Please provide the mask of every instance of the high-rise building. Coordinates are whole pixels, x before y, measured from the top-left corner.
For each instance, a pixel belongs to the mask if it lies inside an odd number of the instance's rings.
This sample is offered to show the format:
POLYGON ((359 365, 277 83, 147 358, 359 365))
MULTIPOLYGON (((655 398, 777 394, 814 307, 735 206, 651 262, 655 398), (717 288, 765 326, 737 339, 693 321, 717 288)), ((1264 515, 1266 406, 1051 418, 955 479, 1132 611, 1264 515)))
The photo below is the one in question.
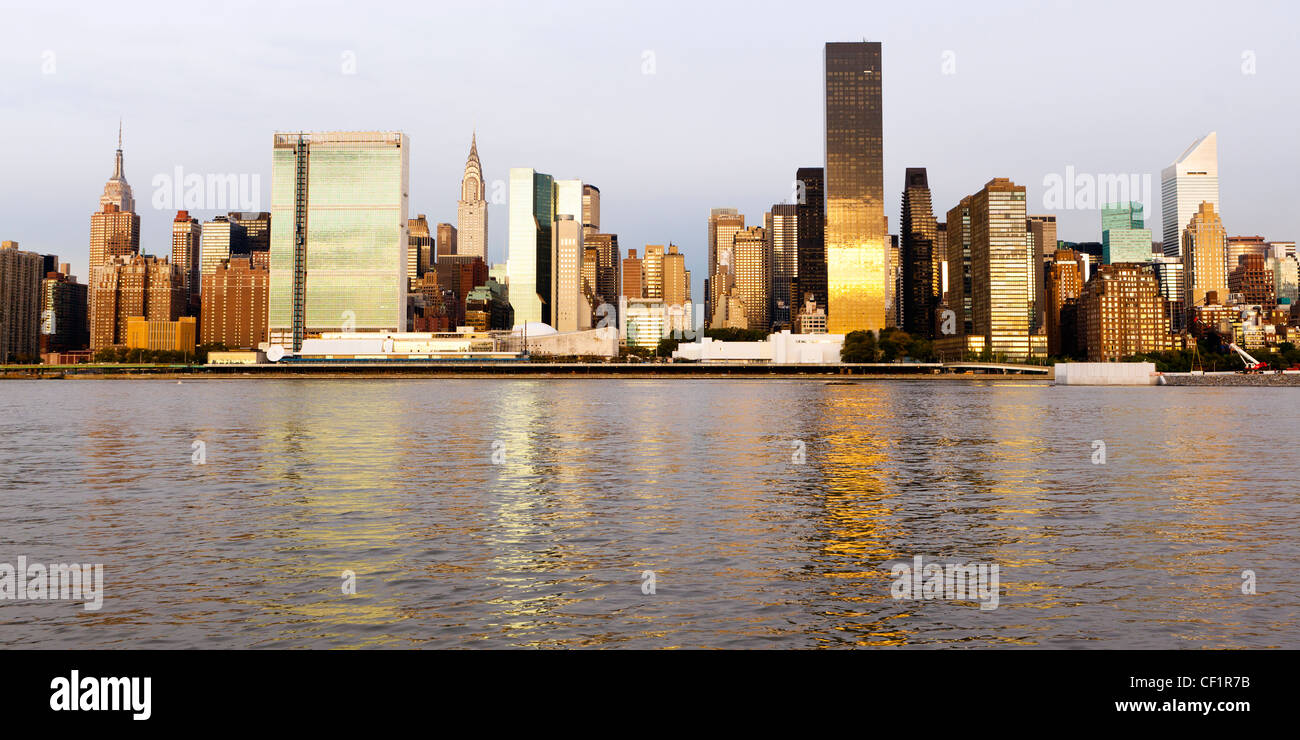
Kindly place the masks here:
POLYGON ((122 140, 122 128, 119 124, 118 146, 115 155, 114 173, 107 182, 100 200, 101 212, 107 210, 105 206, 114 205, 119 212, 128 213, 135 213, 135 203, 132 190, 124 175, 122 140))
POLYGON ((796 170, 797 193, 799 201, 796 205, 799 295, 806 308, 806 296, 811 293, 813 302, 822 309, 826 308, 827 290, 825 229, 825 204, 824 169, 820 167, 807 167, 796 170))
POLYGON ((68 272, 66 263, 58 272, 49 273, 41 282, 41 322, 40 353, 63 353, 87 349, 89 344, 88 320, 88 286, 77 282, 68 272))
POLYGON ((947 215, 947 248, 949 267, 949 305, 959 316, 958 326, 960 335, 969 335, 973 333, 971 252, 970 209, 971 198, 967 195, 947 215))
POLYGON ((1186 228, 1182 233, 1182 256, 1184 267, 1185 291, 1185 306, 1190 312, 1197 306, 1206 304, 1206 293, 1215 292, 1221 302, 1227 297, 1227 282, 1226 261, 1227 239, 1225 230, 1213 204, 1207 201, 1201 203, 1199 209, 1190 219, 1186 228))
POLYGON ((1240 296, 1240 300, 1246 304, 1272 307, 1277 304, 1276 286, 1273 272, 1269 263, 1269 258, 1255 252, 1241 255, 1238 265, 1228 275, 1228 294, 1240 296))
POLYGON ((57 271, 46 273, 46 278, 41 281, 41 306, 40 349, 42 355, 49 353, 62 353, 87 349, 89 344, 88 322, 89 308, 87 285, 77 282, 76 277, 71 275, 69 263, 61 263, 57 271))
POLYGON ((199 339, 200 344, 220 344, 230 349, 253 349, 267 341, 270 278, 268 269, 254 265, 250 256, 223 259, 212 272, 202 276, 202 305, 199 339))
POLYGON ((798 244, 798 204, 774 204, 766 219, 766 230, 772 261, 772 285, 769 289, 770 302, 769 315, 773 324, 786 328, 790 327, 799 301, 798 280, 799 259, 798 244), (792 299, 792 281, 794 286, 792 299))
POLYGON ((672 306, 678 306, 688 303, 690 299, 689 271, 685 267, 684 254, 680 253, 677 246, 670 244, 667 252, 662 257, 662 264, 663 282, 662 297, 664 304, 672 306))
POLYGON ((590 184, 583 184, 583 191, 582 223, 584 231, 584 237, 600 232, 600 189, 590 184))
POLYGON ((1209 202, 1217 213, 1219 206, 1219 187, 1216 131, 1212 132, 1194 142, 1170 165, 1163 170, 1161 184, 1162 191, 1163 249, 1166 256, 1179 256, 1183 231, 1204 202, 1209 202))
POLYGON ((485 196, 485 182, 477 149, 475 132, 472 136, 471 148, 461 183, 461 196, 458 206, 457 216, 459 237, 460 241, 450 253, 477 256, 487 262, 488 258, 488 230, 487 210, 488 206, 485 196))
POLYGON ((644 287, 644 298, 662 299, 664 291, 664 259, 665 249, 664 245, 646 245, 644 254, 643 267, 645 276, 644 287))
MULTIPOLYGON (((1035 313, 1033 282, 1033 255, 1027 228, 1025 188, 1003 178, 995 178, 970 198, 972 311, 973 333, 984 338, 984 347, 994 354, 1021 359, 1039 354, 1030 332, 1035 313)), ((1040 350, 1046 352, 1046 339, 1043 335, 1040 350)))
POLYGON ((1292 306, 1293 312, 1300 303, 1300 260, 1295 253, 1287 255, 1268 257, 1268 269, 1272 272, 1274 281, 1274 294, 1278 303, 1286 303, 1292 306))
POLYGON ((467 297, 465 325, 470 326, 480 331, 510 329, 514 324, 504 286, 490 277, 485 284, 474 288, 467 297))
POLYGON ((198 306, 200 286, 200 249, 202 229, 197 218, 191 218, 187 210, 179 210, 175 216, 172 226, 172 239, 171 262, 181 270, 184 282, 187 299, 187 313, 193 316, 198 306))
POLYGON ((560 332, 571 332, 589 329, 591 315, 590 304, 583 291, 583 259, 584 253, 582 224, 571 214, 557 214, 553 227, 553 253, 554 277, 550 302, 553 307, 553 328, 560 332))
POLYGON ((404 331, 407 325, 407 287, 409 138, 401 132, 275 133, 272 163, 272 220, 269 323, 270 343, 298 351, 305 336, 330 331, 404 331))
POLYGON ((585 238, 585 224, 584 226, 584 237, 582 253, 582 265, 581 286, 583 294, 587 301, 593 316, 598 304, 596 300, 599 262, 599 251, 596 247, 587 244, 585 238))
POLYGON ((1047 336, 1049 356, 1073 356, 1077 351, 1075 336, 1071 333, 1063 334, 1061 317, 1063 308, 1068 304, 1077 302, 1083 291, 1083 269, 1080 263, 1080 255, 1070 250, 1056 250, 1046 273, 1046 311, 1045 324, 1047 336))
POLYGON ((553 177, 528 168, 511 168, 509 178, 509 252, 508 263, 510 299, 516 322, 520 324, 539 322, 549 324, 551 317, 550 297, 551 293, 551 246, 552 226, 556 212, 556 194, 553 177))
POLYGON ((642 259, 638 258, 635 249, 629 249, 626 256, 622 261, 622 285, 621 296, 628 299, 639 299, 644 298, 645 282, 644 265, 642 259))
POLYGON ((100 210, 92 215, 89 254, 89 266, 91 270, 117 256, 130 256, 138 253, 140 240, 140 218, 134 211, 135 203, 132 190, 125 178, 121 140, 121 127, 119 127, 119 141, 115 156, 114 172, 106 184, 100 200, 100 210))
MULTIPOLYGON (((584 245, 597 249, 596 278, 596 296, 601 304, 617 305, 621 287, 620 270, 621 265, 617 234, 594 233, 584 235, 584 245)), ((610 321, 614 320, 615 316, 609 316, 610 321)))
POLYGON ((167 258, 135 255, 130 257, 115 257, 110 263, 93 268, 89 291, 90 313, 90 349, 97 350, 113 346, 124 346, 127 342, 127 321, 133 317, 141 317, 151 321, 174 322, 182 316, 187 305, 183 276, 179 266, 171 264, 167 258))
MULTIPOLYGON (((437 255, 461 255, 459 241, 459 233, 457 228, 447 223, 437 223, 436 229, 437 255)), ((465 253, 469 256, 479 256, 479 255, 465 253)), ((479 257, 486 262, 486 257, 479 257)))
POLYGON ((941 277, 936 256, 937 223, 933 212, 926 168, 906 168, 900 227, 900 268, 902 288, 900 292, 904 329, 913 336, 933 337, 935 333, 935 313, 941 297, 941 277))
POLYGON ((133 212, 121 210, 116 203, 102 204, 100 211, 91 215, 90 250, 90 270, 107 263, 115 257, 130 257, 138 254, 140 241, 140 217, 133 212))
POLYGON ((1228 236, 1225 258, 1225 269, 1227 274, 1231 274, 1238 266, 1243 256, 1250 255, 1269 256, 1271 251, 1268 241, 1263 236, 1228 236))
POLYGON ((1181 258, 1162 255, 1156 255, 1151 262, 1154 274, 1159 282, 1161 295, 1165 300, 1166 311, 1171 332, 1177 334, 1185 333, 1187 322, 1186 287, 1184 265, 1181 258))
POLYGON ((1144 208, 1142 202, 1132 201, 1131 202, 1107 204, 1102 207, 1101 212, 1103 235, 1107 230, 1118 229, 1141 229, 1145 227, 1144 208))
POLYGON ((826 43, 825 52, 825 240, 828 293, 827 317, 829 334, 846 334, 855 330, 880 330, 885 328, 889 294, 889 245, 887 224, 884 211, 881 43, 877 42, 826 43))
POLYGON ((418 214, 416 219, 408 219, 407 278, 412 281, 416 280, 432 269, 435 261, 435 239, 430 229, 430 225, 425 214, 418 214))
POLYGON ((1058 247, 1056 215, 1028 215, 1027 220, 1027 227, 1030 239, 1033 277, 1034 302, 1036 309, 1031 328, 1034 333, 1044 328, 1046 323, 1047 305, 1045 289, 1046 268, 1058 247))
POLYGON ((243 228, 243 239, 232 247, 232 254, 238 256, 249 256, 263 252, 269 253, 271 232, 271 214, 267 212, 228 212, 227 219, 243 228))
POLYGON ((935 255, 941 305, 947 305, 949 286, 948 282, 947 247, 946 222, 936 222, 935 255))
POLYGON ((1080 325, 1086 339, 1086 356, 1090 362, 1117 361, 1137 354, 1162 352, 1171 348, 1167 316, 1157 277, 1151 264, 1143 262, 1103 265, 1085 287, 1080 302, 1080 325))
POLYGON ((1269 244, 1270 255, 1277 258, 1292 256, 1297 254, 1295 241, 1270 241, 1269 244))
POLYGON ((435 267, 436 280, 448 307, 453 326, 464 325, 466 305, 469 293, 476 287, 486 284, 490 274, 489 268, 480 257, 469 255, 441 255, 435 267))
POLYGON ((245 227, 231 220, 226 216, 214 216, 213 221, 203 222, 202 229, 200 268, 200 275, 212 274, 221 262, 234 256, 249 256, 248 252, 241 252, 241 248, 247 243, 245 227))
POLYGON ((1144 227, 1143 205, 1139 201, 1120 204, 1110 204, 1102 207, 1102 261, 1107 264, 1149 262, 1153 261, 1152 236, 1150 230, 1144 227))
POLYGON ((584 207, 584 185, 580 179, 555 179, 554 183, 555 195, 555 215, 569 215, 581 225, 584 207))
POLYGON ((19 250, 17 241, 5 241, 0 244, 0 364, 17 360, 35 363, 39 361, 42 323, 42 281, 46 276, 42 271, 45 266, 42 255, 19 250))
POLYGON ((734 238, 733 271, 734 288, 731 294, 743 304, 747 328, 767 331, 770 327, 768 309, 770 301, 771 271, 771 260, 765 230, 761 227, 750 227, 736 234, 734 238))
POLYGON ((744 228, 744 217, 735 208, 715 208, 710 211, 707 235, 709 270, 709 286, 706 298, 706 318, 712 326, 712 317, 719 303, 719 298, 730 294, 733 282, 732 265, 732 251, 735 235, 744 228))

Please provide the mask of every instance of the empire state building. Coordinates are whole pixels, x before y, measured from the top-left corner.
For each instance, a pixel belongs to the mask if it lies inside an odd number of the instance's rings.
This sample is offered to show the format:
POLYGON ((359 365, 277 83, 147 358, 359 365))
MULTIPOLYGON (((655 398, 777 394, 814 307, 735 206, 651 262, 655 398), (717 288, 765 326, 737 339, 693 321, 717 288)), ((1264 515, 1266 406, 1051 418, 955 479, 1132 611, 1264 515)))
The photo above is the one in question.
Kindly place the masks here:
POLYGON ((124 175, 121 130, 119 126, 119 139, 113 175, 107 182, 100 200, 100 210, 92 215, 89 254, 89 267, 93 278, 95 268, 108 264, 115 257, 129 257, 139 253, 140 219, 136 212, 132 190, 124 175))
POLYGON ((119 211, 135 213, 135 203, 132 190, 124 175, 121 126, 119 128, 119 139, 115 157, 115 166, 113 174, 105 185, 104 192, 100 199, 101 210, 107 204, 116 204, 119 211))

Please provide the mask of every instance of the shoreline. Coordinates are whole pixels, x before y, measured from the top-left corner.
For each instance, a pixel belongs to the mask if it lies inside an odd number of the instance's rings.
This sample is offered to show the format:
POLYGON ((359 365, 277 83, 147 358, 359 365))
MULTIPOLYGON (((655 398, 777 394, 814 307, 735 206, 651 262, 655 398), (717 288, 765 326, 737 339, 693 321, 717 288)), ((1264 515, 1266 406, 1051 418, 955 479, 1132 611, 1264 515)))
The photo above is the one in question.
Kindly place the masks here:
POLYGON ((6 368, 0 375, 0 379, 57 379, 86 380, 338 378, 471 378, 476 379, 543 378, 640 379, 679 378, 690 379, 809 379, 854 381, 863 380, 1014 380, 1020 382, 1051 382, 1054 375, 1050 367, 993 366, 986 368, 951 369, 936 364, 790 365, 753 364, 747 365, 679 363, 530 363, 487 365, 476 363, 391 365, 330 363, 307 365, 235 365, 182 367, 170 366, 117 367, 113 366, 34 366, 29 369, 6 368))

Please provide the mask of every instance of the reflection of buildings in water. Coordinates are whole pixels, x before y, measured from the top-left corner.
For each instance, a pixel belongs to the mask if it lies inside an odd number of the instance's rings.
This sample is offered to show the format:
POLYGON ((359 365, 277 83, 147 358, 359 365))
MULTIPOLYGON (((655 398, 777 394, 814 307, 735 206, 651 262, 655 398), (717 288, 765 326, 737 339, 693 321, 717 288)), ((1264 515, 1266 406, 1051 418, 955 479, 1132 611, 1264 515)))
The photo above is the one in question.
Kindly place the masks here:
POLYGON ((816 452, 811 449, 807 462, 816 469, 825 486, 816 564, 825 580, 825 597, 843 603, 840 613, 828 615, 833 621, 826 631, 838 642, 848 633, 858 645, 905 644, 910 631, 890 624, 894 616, 880 606, 891 601, 889 571, 883 565, 900 554, 894 548, 903 531, 891 518, 896 504, 890 500, 899 494, 887 491, 885 467, 889 460, 884 451, 899 429, 890 409, 890 387, 880 384, 857 384, 848 386, 826 386, 826 395, 818 406, 823 412, 816 452))
POLYGON ((561 591, 574 591, 570 582, 600 566, 568 542, 568 532, 590 526, 593 515, 587 508, 587 492, 591 484, 591 448, 600 442, 598 430, 591 423, 592 409, 588 404, 592 381, 511 381, 501 385, 489 412, 484 463, 493 466, 483 504, 492 511, 486 524, 487 556, 485 581, 499 588, 499 596, 485 600, 499 615, 492 620, 515 641, 535 633, 543 644, 565 608, 585 599, 562 595, 561 591))
MULTIPOLYGON (((244 421, 260 425, 243 435, 246 459, 231 464, 247 464, 252 457, 261 458, 261 479, 276 484, 270 495, 247 497, 246 504, 266 507, 266 514, 247 517, 262 523, 260 538, 275 545, 276 551, 313 553, 302 558, 265 556, 255 565, 272 570, 263 579, 290 591, 312 582, 323 584, 317 596, 286 601, 272 596, 253 603, 280 624, 293 622, 285 613, 312 621, 308 633, 331 632, 326 625, 336 623, 369 625, 392 624, 404 618, 404 608, 390 598, 375 598, 380 574, 403 570, 403 562, 393 555, 403 544, 400 506, 393 474, 411 459, 410 436, 397 424, 374 424, 375 409, 392 402, 397 383, 340 380, 327 382, 291 380, 275 387, 244 421), (344 571, 355 573, 357 597, 342 594, 344 571)), ((359 644, 377 644, 397 639, 391 635, 374 641, 360 639, 359 644)), ((288 625, 285 637, 295 636, 296 629, 288 625)))

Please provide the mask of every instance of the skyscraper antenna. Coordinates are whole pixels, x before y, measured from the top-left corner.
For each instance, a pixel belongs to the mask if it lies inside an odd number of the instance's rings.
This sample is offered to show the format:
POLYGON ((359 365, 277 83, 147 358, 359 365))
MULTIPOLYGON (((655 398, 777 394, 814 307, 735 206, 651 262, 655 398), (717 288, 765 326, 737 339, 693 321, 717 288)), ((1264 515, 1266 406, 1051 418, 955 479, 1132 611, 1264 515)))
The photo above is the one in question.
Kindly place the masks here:
POLYGON ((122 148, 122 120, 120 117, 119 122, 119 134, 118 149, 121 150, 122 148))

